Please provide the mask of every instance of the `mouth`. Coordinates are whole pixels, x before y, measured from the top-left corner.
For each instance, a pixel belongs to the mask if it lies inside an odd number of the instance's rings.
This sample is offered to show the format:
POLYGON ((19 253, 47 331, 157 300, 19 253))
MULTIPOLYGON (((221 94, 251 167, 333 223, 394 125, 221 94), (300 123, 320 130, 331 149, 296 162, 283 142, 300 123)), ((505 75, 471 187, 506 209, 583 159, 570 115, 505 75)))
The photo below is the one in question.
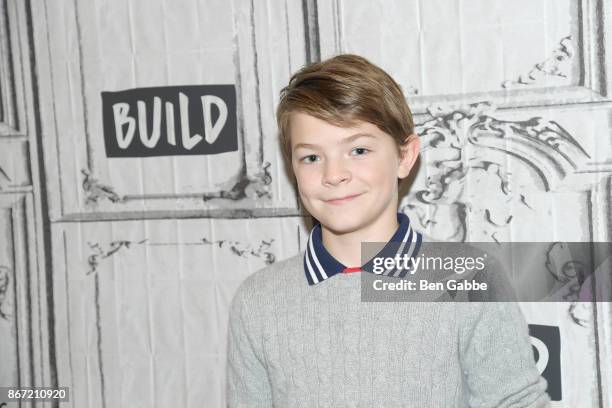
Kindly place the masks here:
POLYGON ((335 198, 336 199, 325 200, 326 203, 336 205, 342 204, 348 202, 361 195, 361 192, 360 194, 356 194, 343 197, 335 198))

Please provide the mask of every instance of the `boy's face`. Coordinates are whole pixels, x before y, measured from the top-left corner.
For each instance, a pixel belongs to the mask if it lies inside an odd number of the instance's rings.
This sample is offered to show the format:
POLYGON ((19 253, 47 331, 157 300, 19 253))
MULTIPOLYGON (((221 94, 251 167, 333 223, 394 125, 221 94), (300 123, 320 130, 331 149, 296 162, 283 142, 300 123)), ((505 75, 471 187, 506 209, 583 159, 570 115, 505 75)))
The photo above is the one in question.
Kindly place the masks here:
POLYGON ((293 113, 290 122, 290 132, 292 159, 292 167, 296 178, 301 201, 310 214, 320 221, 323 227, 337 234, 352 232, 373 227, 382 222, 387 222, 396 217, 398 196, 397 178, 406 178, 416 160, 419 150, 419 141, 417 137, 410 137, 411 141, 400 148, 400 154, 395 139, 371 123, 361 122, 354 127, 346 128, 338 127, 304 113, 293 113))

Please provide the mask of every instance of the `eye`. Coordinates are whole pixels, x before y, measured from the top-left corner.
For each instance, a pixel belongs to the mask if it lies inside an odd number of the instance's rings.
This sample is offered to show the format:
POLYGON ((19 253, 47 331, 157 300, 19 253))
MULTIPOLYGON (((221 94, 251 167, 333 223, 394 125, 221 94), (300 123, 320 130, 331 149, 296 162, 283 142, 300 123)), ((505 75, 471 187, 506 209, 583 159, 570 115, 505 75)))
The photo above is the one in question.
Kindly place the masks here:
POLYGON ((317 155, 311 154, 312 155, 308 155, 301 158, 300 161, 306 163, 313 163, 318 160, 319 157, 317 155))
POLYGON ((370 150, 366 148, 361 147, 357 147, 357 148, 352 149, 351 154, 357 156, 359 156, 367 154, 370 150))

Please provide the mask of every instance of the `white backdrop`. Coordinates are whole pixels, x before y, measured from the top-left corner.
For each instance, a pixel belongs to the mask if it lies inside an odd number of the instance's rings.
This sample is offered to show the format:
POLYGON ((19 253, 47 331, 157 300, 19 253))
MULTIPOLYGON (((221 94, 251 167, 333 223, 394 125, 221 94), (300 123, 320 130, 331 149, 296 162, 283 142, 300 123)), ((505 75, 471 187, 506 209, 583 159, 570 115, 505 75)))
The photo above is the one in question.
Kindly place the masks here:
MULTIPOLYGON (((224 407, 224 365, 228 305, 237 286, 251 272, 301 251, 309 228, 281 159, 274 117, 279 91, 302 64, 346 52, 361 54, 388 71, 405 90, 423 145, 420 169, 400 206, 422 231, 438 239, 456 241, 612 241, 612 64, 609 59, 612 24, 612 0, 389 0, 367 1, 325 0, 79 0, 29 1, 5 0, 0 5, 0 385, 60 385, 72 388, 70 407, 224 407), (135 88, 234 83, 237 97, 238 150, 221 154, 138 158, 107 158, 104 145, 101 92, 135 88)), ((526 304, 521 305, 530 324, 557 327, 560 334, 560 372, 562 396, 555 407, 612 407, 612 309, 609 303, 579 304, 526 304)))

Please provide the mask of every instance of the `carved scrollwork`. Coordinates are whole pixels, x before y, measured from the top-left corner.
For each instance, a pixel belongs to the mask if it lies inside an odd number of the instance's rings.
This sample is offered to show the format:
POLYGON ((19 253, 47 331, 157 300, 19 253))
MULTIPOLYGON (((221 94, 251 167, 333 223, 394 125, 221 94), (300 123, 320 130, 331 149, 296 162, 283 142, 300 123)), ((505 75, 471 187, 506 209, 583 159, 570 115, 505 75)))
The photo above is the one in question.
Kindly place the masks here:
POLYGON ((590 307, 593 301, 606 299, 603 289, 609 276, 610 248, 609 244, 595 243, 580 243, 552 242, 548 246, 544 254, 545 261, 544 265, 546 270, 553 278, 556 283, 556 295, 559 299, 570 303, 568 310, 569 317, 576 325, 587 327, 592 324, 593 315, 590 307), (602 244, 608 247, 602 248, 602 244))
POLYGON ((432 118, 416 126, 416 132, 421 138, 427 176, 425 188, 414 192, 414 199, 404 208, 417 217, 423 228, 444 226, 444 232, 439 227, 437 231, 443 235, 435 238, 454 241, 465 241, 467 237, 467 222, 469 217, 472 224, 482 229, 477 234, 496 242, 498 233, 513 221, 513 209, 531 209, 529 198, 520 188, 512 184, 507 162, 511 158, 520 162, 532 179, 529 185, 547 192, 576 168, 578 163, 590 157, 574 138, 556 122, 537 117, 519 121, 504 121, 491 116, 494 110, 492 104, 485 102, 459 108, 435 107, 428 109, 432 118), (478 193, 487 190, 486 196, 478 193))
POLYGON ((242 172, 232 184, 234 184, 228 189, 203 195, 203 200, 206 201, 217 198, 233 200, 238 200, 248 198, 258 199, 264 197, 271 198, 270 187, 272 180, 269 170, 271 163, 267 162, 264 162, 260 170, 252 176, 247 175, 246 172, 242 172))
POLYGON ((126 202, 126 198, 116 194, 113 188, 107 185, 100 183, 97 179, 92 176, 91 172, 87 169, 82 169, 81 172, 84 177, 82 184, 83 189, 85 193, 85 204, 89 206, 97 204, 101 200, 106 199, 114 203, 126 202))
MULTIPOLYGON (((271 198, 270 186, 272 182, 272 178, 269 169, 272 163, 264 162, 259 171, 249 177, 244 169, 231 184, 231 187, 212 193, 206 193, 202 197, 205 202, 214 199, 240 200, 246 198, 259 199, 263 197, 267 198, 271 198)), ((94 206, 103 200, 107 200, 113 203, 123 203, 129 200, 127 196, 116 193, 113 187, 102 183, 92 175, 88 169, 81 169, 83 176, 82 186, 85 193, 85 204, 89 206, 94 206)), ((168 195, 169 199, 173 195, 168 195)))
POLYGON ((261 240, 258 244, 244 243, 233 240, 216 240, 212 241, 204 237, 200 241, 194 242, 151 242, 147 239, 136 241, 122 240, 112 241, 107 248, 103 248, 99 243, 87 243, 93 253, 88 256, 88 268, 87 275, 96 273, 101 260, 108 258, 123 249, 129 249, 135 246, 161 246, 202 245, 215 246, 219 248, 227 249, 229 254, 245 258, 250 257, 261 258, 266 265, 274 263, 276 259, 275 254, 270 250, 274 239, 261 240))
POLYGON ((207 245, 215 245, 221 248, 228 248, 235 256, 243 257, 252 256, 258 258, 263 258, 265 264, 268 265, 274 263, 276 259, 275 255, 269 250, 274 240, 275 239, 261 240, 258 245, 246 244, 231 240, 224 240, 210 241, 203 237, 202 242, 207 245))
MULTIPOLYGON (((99 243, 87 243, 94 253, 88 256, 88 264, 89 268, 86 275, 92 274, 97 272, 98 265, 100 260, 110 257, 123 248, 129 249, 133 242, 125 240, 118 241, 112 241, 110 244, 108 249, 104 249, 99 243)), ((136 244, 141 244, 145 242, 145 240, 141 241, 136 244)))
POLYGON ((539 85, 547 78, 555 77, 565 79, 569 77, 569 72, 571 68, 571 61, 575 54, 572 36, 568 35, 560 40, 557 48, 553 51, 551 56, 533 66, 528 73, 519 75, 516 80, 504 80, 501 85, 504 88, 513 88, 534 85, 539 85))

